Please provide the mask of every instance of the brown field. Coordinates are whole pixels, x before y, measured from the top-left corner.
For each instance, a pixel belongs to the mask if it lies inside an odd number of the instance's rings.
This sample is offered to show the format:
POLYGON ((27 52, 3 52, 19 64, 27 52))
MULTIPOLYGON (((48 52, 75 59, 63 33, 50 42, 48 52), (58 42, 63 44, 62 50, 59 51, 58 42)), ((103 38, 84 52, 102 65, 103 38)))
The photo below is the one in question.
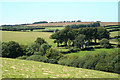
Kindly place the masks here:
MULTIPOLYGON (((47 23, 35 24, 31 24, 26 26, 62 26, 76 24, 76 25, 81 24, 85 24, 96 23, 94 22, 67 22, 63 23, 47 23)), ((112 25, 118 25, 118 22, 100 22, 101 26, 112 25)))

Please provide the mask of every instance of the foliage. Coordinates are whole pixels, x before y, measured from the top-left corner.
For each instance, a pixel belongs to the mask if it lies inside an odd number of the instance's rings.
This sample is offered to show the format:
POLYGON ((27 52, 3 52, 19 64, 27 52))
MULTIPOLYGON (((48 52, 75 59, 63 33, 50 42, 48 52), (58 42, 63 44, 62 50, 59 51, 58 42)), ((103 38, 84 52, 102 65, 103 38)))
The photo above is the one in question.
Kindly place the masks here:
POLYGON ((42 45, 44 43, 48 43, 42 38, 38 37, 35 41, 36 44, 42 45))
POLYGON ((52 46, 48 45, 50 44, 44 43, 38 48, 40 49, 36 52, 33 53, 36 55, 41 55, 42 56, 46 54, 46 50, 50 48, 52 46))
POLYGON ((44 56, 38 55, 31 55, 31 56, 27 58, 27 60, 31 60, 43 62, 47 62, 48 60, 48 58, 44 56))
POLYGON ((58 50, 51 48, 47 50, 45 56, 49 58, 50 59, 54 59, 58 60, 63 56, 58 50))
POLYGON ((120 69, 120 67, 116 65, 118 65, 120 61, 120 59, 118 57, 118 50, 113 50, 115 51, 109 52, 109 53, 104 51, 100 52, 97 52, 99 53, 92 55, 94 54, 89 54, 82 56, 75 55, 71 55, 63 56, 58 62, 59 64, 69 66, 82 68, 91 69, 99 70, 103 71, 112 72, 119 73, 120 69))
POLYGON ((10 42, 3 42, 2 45, 2 57, 13 58, 14 58, 24 55, 24 53, 22 49, 18 43, 13 41, 8 41, 10 42))
POLYGON ((109 40, 104 38, 100 41, 100 45, 104 48, 106 48, 110 47, 109 40))
POLYGON ((81 49, 81 46, 82 48, 85 43, 85 35, 79 34, 75 39, 74 41, 75 45, 77 48, 81 49))
POLYGON ((23 56, 17 57, 17 59, 21 59, 25 60, 30 56, 24 55, 23 56))
POLYGON ((109 39, 109 32, 103 27, 85 27, 77 29, 75 28, 74 30, 74 28, 76 25, 72 25, 70 26, 69 24, 68 26, 64 27, 66 28, 62 30, 53 34, 52 34, 50 38, 53 39, 55 39, 54 43, 55 41, 58 45, 59 47, 59 43, 65 43, 66 46, 68 42, 70 39, 73 43, 73 47, 75 42, 74 41, 76 37, 80 34, 85 35, 86 36, 86 40, 87 40, 89 44, 94 38, 95 44, 97 39, 100 40, 103 38, 105 38, 109 39), (73 28, 71 27, 72 26, 73 26, 73 28))
POLYGON ((36 42, 32 43, 29 45, 28 46, 26 52, 27 50, 27 55, 33 55, 35 53, 33 52, 38 52, 40 47, 40 45, 35 43, 36 42))

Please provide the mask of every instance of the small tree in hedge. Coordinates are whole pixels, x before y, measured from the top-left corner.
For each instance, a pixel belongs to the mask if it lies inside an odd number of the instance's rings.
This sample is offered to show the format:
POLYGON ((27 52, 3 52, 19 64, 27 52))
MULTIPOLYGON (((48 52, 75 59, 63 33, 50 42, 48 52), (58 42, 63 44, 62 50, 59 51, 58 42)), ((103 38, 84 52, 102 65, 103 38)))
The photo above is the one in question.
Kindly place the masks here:
POLYGON ((40 47, 40 45, 35 43, 31 43, 27 48, 26 51, 27 51, 27 55, 33 55, 35 53, 33 52, 38 52, 40 47))
POLYGON ((110 47, 109 40, 104 38, 100 41, 100 45, 104 48, 106 48, 110 47))
POLYGON ((42 43, 48 43, 42 38, 38 37, 35 41, 35 43, 39 44, 40 45, 44 44, 42 43))
POLYGON ((47 50, 45 56, 49 58, 50 59, 54 59, 58 60, 63 56, 58 50, 51 48, 47 50))
POLYGON ((24 55, 23 51, 19 44, 18 43, 13 41, 9 41, 8 43, 4 43, 3 41, 2 46, 2 57, 14 58, 24 55))
POLYGON ((43 44, 39 47, 39 48, 38 52, 33 53, 36 55, 41 55, 41 56, 45 55, 47 48, 48 50, 51 46, 49 44, 45 43, 43 44))

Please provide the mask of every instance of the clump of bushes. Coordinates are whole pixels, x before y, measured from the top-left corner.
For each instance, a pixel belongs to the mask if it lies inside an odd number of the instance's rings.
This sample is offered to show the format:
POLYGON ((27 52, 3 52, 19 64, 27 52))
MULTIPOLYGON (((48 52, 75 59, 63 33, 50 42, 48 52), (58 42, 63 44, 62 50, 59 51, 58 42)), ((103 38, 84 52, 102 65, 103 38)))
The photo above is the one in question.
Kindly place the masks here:
POLYGON ((2 45, 2 57, 13 58, 19 57, 20 56, 25 55, 24 51, 18 43, 14 41, 10 41, 8 42, 3 42, 2 45))
POLYGON ((109 40, 104 38, 101 40, 100 41, 100 45, 104 48, 109 48, 110 47, 109 40))
POLYGON ((46 56, 36 55, 31 55, 33 56, 29 56, 27 59, 27 60, 31 60, 43 62, 48 62, 48 58, 46 56))
POLYGON ((43 38, 37 38, 34 43, 30 44, 27 48, 26 51, 26 55, 19 57, 18 58, 18 59, 22 59, 31 60, 37 61, 50 63, 57 64, 59 59, 63 56, 58 50, 51 48, 51 44, 50 46, 43 38))

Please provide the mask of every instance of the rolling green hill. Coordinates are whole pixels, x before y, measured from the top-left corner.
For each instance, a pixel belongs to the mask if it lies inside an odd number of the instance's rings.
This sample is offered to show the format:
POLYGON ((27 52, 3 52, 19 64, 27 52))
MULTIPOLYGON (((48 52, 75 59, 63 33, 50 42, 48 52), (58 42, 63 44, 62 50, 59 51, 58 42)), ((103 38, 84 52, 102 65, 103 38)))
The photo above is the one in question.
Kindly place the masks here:
POLYGON ((29 61, 16 59, 2 58, 2 77, 5 78, 118 78, 118 74, 105 72, 101 71, 92 70, 79 68, 69 67, 60 65, 45 63, 33 61, 29 61))

